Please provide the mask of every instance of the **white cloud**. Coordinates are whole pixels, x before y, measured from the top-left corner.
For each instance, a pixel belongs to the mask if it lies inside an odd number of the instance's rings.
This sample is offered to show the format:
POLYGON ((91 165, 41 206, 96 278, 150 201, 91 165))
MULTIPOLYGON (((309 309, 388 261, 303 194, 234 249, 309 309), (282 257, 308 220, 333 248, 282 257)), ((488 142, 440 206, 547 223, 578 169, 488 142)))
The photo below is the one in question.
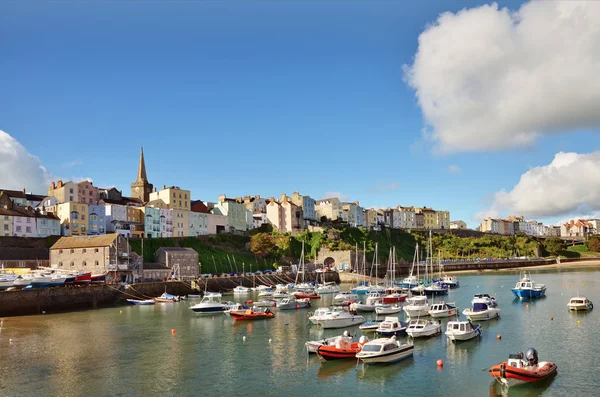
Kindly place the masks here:
POLYGON ((447 152, 508 149, 530 147, 538 137, 548 134, 565 133, 578 129, 600 127, 600 81, 597 77, 600 66, 600 1, 533 1, 525 4, 515 13, 495 4, 443 14, 419 36, 418 49, 412 66, 405 66, 405 79, 414 90, 429 130, 423 133, 424 139, 435 142, 437 151, 447 152))
POLYGON ((81 160, 74 160, 63 164, 63 167, 68 168, 74 167, 80 165, 84 164, 83 163, 81 160))
POLYGON ((90 177, 73 177, 72 180, 73 182, 77 183, 85 181, 92 182, 93 182, 93 179, 90 177))
POLYGON ((0 188, 19 190, 26 188, 27 192, 42 194, 46 192, 52 179, 51 175, 41 163, 39 158, 29 153, 19 142, 6 132, 0 130, 0 188))
POLYGON ((448 172, 452 174, 458 174, 462 172, 461 168, 456 165, 449 165, 448 168, 448 172))
POLYGON ((481 220, 488 216, 495 217, 508 214, 523 215, 528 218, 545 217, 566 217, 575 214, 592 214, 600 211, 600 150, 589 154, 567 153, 561 152, 556 154, 553 160, 550 164, 533 168, 524 173, 517 184, 509 191, 502 190, 494 194, 490 208, 475 215, 473 220, 481 220))
POLYGON ((349 199, 349 196, 346 195, 340 192, 330 191, 324 193, 322 198, 324 199, 331 198, 339 198, 340 201, 345 201, 349 199))
POLYGON ((399 189, 400 187, 400 183, 396 182, 392 182, 388 183, 377 183, 376 186, 368 188, 366 192, 375 193, 387 193, 395 191, 399 189))

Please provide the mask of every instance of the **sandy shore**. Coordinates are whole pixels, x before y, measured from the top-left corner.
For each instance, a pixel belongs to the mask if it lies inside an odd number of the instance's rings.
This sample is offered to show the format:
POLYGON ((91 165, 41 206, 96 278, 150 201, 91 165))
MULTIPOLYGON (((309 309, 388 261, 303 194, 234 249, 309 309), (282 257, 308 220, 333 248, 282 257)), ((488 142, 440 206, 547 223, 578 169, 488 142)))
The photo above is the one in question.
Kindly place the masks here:
POLYGON ((574 261, 573 262, 549 264, 548 265, 526 266, 517 267, 513 268, 499 269, 471 270, 463 270, 459 271, 447 272, 445 273, 452 274, 457 274, 480 273, 487 273, 507 271, 523 270, 536 269, 564 269, 575 268, 596 267, 600 267, 600 259, 596 260, 574 261))

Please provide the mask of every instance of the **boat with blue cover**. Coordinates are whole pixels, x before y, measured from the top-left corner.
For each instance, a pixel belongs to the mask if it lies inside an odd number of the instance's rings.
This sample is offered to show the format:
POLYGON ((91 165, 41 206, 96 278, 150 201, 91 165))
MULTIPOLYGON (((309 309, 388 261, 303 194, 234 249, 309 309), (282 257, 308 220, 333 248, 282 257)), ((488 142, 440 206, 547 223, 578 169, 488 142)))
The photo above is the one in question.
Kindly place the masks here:
POLYGON ((535 282, 525 274, 524 274, 522 278, 517 282, 515 288, 511 289, 512 293, 518 298, 523 299, 531 299, 544 297, 546 293, 546 286, 543 284, 535 284, 535 282))
POLYGON ((152 299, 143 300, 135 299, 127 299, 127 303, 128 302, 134 305, 154 305, 155 303, 156 302, 152 299))

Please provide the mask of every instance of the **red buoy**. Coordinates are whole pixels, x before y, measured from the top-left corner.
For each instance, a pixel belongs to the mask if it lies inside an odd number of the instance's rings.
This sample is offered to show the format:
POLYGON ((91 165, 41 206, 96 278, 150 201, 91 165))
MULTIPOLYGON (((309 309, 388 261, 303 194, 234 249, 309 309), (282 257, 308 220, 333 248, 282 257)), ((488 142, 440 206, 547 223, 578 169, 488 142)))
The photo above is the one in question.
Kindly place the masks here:
POLYGON ((172 335, 175 335, 176 334, 176 330, 174 329, 171 330, 172 335))
POLYGON ((439 367, 443 367, 444 363, 443 360, 439 359, 438 361, 437 359, 437 366, 439 367))

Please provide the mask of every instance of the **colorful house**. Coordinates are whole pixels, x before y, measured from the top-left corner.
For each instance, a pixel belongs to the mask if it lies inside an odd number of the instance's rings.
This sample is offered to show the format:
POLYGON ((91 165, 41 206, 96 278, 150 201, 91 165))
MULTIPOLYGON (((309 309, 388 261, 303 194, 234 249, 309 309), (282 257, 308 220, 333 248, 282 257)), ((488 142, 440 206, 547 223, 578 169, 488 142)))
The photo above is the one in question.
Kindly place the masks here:
POLYGON ((57 206, 58 212, 57 214, 60 219, 61 225, 61 234, 64 236, 78 236, 87 234, 88 224, 88 205, 86 204, 75 202, 68 202, 66 203, 62 203, 57 206))
POLYGON ((228 228, 240 231, 244 231, 248 229, 248 219, 247 212, 249 212, 243 202, 233 199, 228 198, 224 195, 220 195, 218 202, 214 206, 214 213, 218 215, 222 215, 227 217, 228 228))
POLYGON ((141 208, 144 213, 144 232, 146 238, 156 238, 161 237, 161 225, 160 214, 161 210, 160 208, 146 207, 141 208))

